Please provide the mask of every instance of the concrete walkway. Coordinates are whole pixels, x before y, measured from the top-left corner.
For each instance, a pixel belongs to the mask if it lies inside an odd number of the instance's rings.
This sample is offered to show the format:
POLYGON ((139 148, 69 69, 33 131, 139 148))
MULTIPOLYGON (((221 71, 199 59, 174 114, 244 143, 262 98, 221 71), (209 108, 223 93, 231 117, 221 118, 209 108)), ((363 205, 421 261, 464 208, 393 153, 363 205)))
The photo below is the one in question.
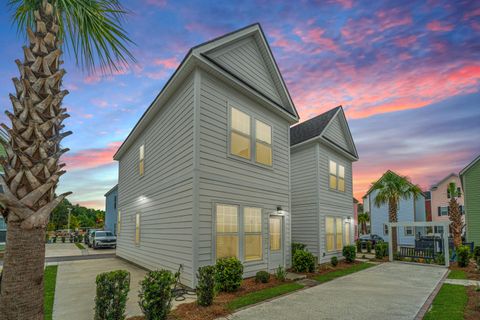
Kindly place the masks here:
POLYGON ((475 280, 459 279, 445 279, 444 283, 451 284, 467 286, 480 286, 480 281, 475 280))
POLYGON ((228 319, 243 320, 264 319, 262 320, 299 319, 305 320, 312 319, 356 319, 360 320, 365 319, 414 319, 417 314, 431 293, 448 270, 442 267, 430 266, 410 265, 399 263, 385 263, 375 267, 343 277, 321 285, 304 290, 242 310, 228 317, 228 319))

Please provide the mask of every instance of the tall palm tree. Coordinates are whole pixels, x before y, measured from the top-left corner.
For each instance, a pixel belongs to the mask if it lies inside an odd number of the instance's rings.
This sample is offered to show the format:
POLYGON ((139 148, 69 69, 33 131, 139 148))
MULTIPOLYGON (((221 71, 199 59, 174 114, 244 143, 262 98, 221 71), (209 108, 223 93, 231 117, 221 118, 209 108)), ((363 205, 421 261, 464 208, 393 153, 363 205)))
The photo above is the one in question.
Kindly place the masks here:
POLYGON ((462 244, 461 231, 462 233, 463 225, 462 218, 460 208, 457 199, 458 195, 459 196, 457 187, 455 183, 451 182, 448 187, 447 191, 450 196, 449 207, 449 218, 451 222, 451 227, 453 238, 454 244, 455 249, 462 244))
POLYGON ((358 222, 361 226, 361 232, 362 234, 366 234, 367 232, 367 224, 370 220, 370 218, 368 212, 364 212, 366 213, 359 213, 358 216, 358 222))
POLYGON ((69 117, 62 105, 63 99, 69 92, 62 89, 62 79, 65 73, 61 58, 65 47, 74 55, 77 65, 92 72, 98 67, 105 73, 135 60, 127 47, 131 42, 121 24, 121 19, 126 12, 117 0, 10 0, 9 4, 13 12, 13 20, 21 32, 25 30, 29 44, 23 47, 24 60, 15 60, 21 76, 12 79, 17 93, 10 96, 14 112, 5 111, 11 122, 11 126, 1 125, 9 134, 10 140, 4 144, 7 155, 0 160, 5 172, 2 182, 4 193, 0 195, 1 212, 7 223, 7 238, 0 295, 0 319, 43 319, 43 274, 45 253, 44 236, 50 213, 69 193, 56 195, 55 190, 61 175, 65 173, 60 158, 68 149, 61 149, 60 141, 72 132, 63 130, 62 121, 69 117))
MULTIPOLYGON (((412 184, 408 178, 408 177, 398 175, 395 173, 389 170, 377 181, 372 184, 371 191, 377 191, 374 201, 374 204, 378 207, 385 204, 388 204, 389 222, 398 222, 398 218, 397 213, 400 200, 403 199, 407 200, 412 197, 416 200, 422 193, 421 188, 417 185, 412 184)), ((397 252, 397 228, 392 226, 392 233, 390 236, 394 252, 397 252)))

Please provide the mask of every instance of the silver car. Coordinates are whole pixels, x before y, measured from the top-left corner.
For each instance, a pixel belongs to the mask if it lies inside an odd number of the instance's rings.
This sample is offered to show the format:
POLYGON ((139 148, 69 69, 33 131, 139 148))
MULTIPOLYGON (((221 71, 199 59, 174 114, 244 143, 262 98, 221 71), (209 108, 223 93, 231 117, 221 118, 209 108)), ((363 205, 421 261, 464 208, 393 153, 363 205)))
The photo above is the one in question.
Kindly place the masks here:
POLYGON ((108 231, 95 231, 93 234, 92 241, 92 245, 93 249, 108 247, 112 248, 116 248, 116 238, 114 234, 112 232, 108 231))

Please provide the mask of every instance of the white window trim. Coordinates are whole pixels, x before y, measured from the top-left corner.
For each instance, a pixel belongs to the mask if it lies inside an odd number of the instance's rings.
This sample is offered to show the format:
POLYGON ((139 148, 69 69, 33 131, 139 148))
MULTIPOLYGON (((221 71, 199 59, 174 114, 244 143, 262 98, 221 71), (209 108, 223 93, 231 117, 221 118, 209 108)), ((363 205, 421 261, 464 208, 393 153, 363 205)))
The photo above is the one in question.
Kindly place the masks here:
POLYGON ((121 229, 121 210, 117 210, 117 235, 120 235, 121 229))
POLYGON ((146 158, 145 151, 145 143, 143 143, 139 146, 138 153, 139 151, 138 166, 138 173, 140 178, 144 176, 145 176, 145 172, 146 168, 145 163, 146 162, 145 159, 146 158), (140 171, 140 165, 143 161, 143 172, 140 171), (141 151, 143 147, 143 157, 141 157, 141 151))
POLYGON ((383 224, 383 234, 384 236, 388 236, 388 226, 387 224, 383 224))
POLYGON ((134 240, 135 246, 140 246, 141 242, 141 212, 136 212, 135 215, 135 227, 134 240), (138 241, 137 238, 137 227, 138 229, 138 241))
MULTIPOLYGON (((272 123, 262 118, 252 114, 252 112, 248 110, 239 104, 227 100, 227 110, 228 114, 227 125, 227 157, 240 161, 251 164, 268 169, 273 169, 274 164, 275 160, 274 153, 274 127, 272 123), (232 126, 231 128, 232 120, 232 107, 246 114, 250 117, 250 159, 245 158, 231 153, 231 140, 232 126), (271 143, 270 145, 272 154, 272 165, 267 165, 256 161, 256 128, 255 121, 257 120, 271 127, 271 143)), ((234 132, 238 132, 233 129, 234 132)))
POLYGON ((404 236, 407 237, 411 237, 415 236, 415 231, 414 227, 410 226, 405 226, 404 229, 404 236), (412 233, 410 234, 407 233, 407 229, 412 230, 412 233))

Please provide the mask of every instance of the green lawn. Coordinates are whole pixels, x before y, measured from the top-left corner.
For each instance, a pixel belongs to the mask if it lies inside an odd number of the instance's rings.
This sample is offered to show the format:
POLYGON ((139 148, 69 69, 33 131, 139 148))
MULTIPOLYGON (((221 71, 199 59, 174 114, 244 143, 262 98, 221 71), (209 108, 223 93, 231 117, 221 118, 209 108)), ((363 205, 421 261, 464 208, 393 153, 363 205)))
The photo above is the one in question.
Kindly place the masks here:
POLYGON ((347 269, 344 269, 331 272, 314 277, 312 278, 319 282, 322 283, 333 280, 334 279, 366 269, 374 266, 374 264, 368 263, 360 263, 362 264, 357 264, 347 269))
POLYGON ((449 279, 467 279, 467 276, 465 271, 461 270, 451 270, 448 276, 449 279))
POLYGON ((228 303, 227 308, 232 311, 243 307, 263 301, 268 299, 294 291, 301 289, 304 286, 296 283, 286 283, 275 287, 269 288, 247 294, 247 295, 237 298, 228 303))
POLYGON ((0 251, 4 251, 5 247, 3 244, 0 244, 0 251))
POLYGON ((75 243, 75 244, 80 250, 84 250, 86 248, 80 243, 75 243))
POLYGON ((52 318, 54 299, 56 283, 57 272, 58 266, 47 266, 45 270, 44 277, 44 320, 51 320, 52 318))
POLYGON ((467 304, 468 299, 467 292, 467 287, 461 285, 443 284, 438 294, 435 298, 433 302, 431 310, 426 314, 423 320, 464 320, 464 310, 467 304))

